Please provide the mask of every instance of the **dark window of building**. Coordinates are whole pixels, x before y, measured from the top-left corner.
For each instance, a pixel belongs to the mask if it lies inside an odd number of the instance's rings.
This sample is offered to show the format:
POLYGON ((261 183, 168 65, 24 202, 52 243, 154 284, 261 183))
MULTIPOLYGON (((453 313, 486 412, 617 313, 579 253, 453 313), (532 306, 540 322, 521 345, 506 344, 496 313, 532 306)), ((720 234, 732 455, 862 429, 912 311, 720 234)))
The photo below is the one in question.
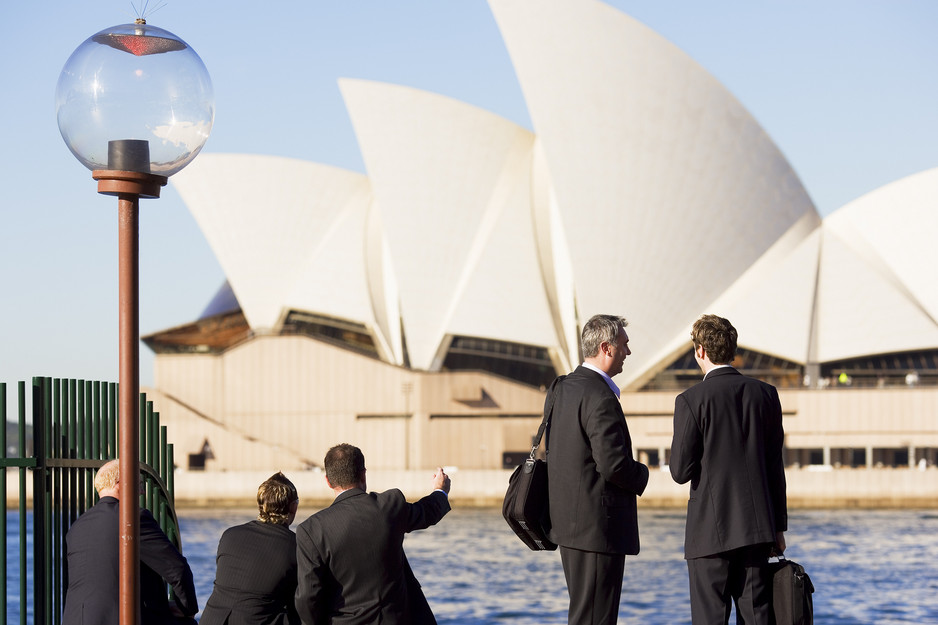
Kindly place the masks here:
POLYGON ((557 375, 547 349, 531 345, 473 337, 455 336, 452 341, 443 363, 442 370, 446 371, 471 370, 487 372, 533 386, 546 388, 557 375))
POLYGON ((377 350, 372 337, 363 324, 348 321, 316 314, 299 311, 290 311, 284 323, 281 334, 286 335, 300 335, 318 339, 361 354, 377 358, 377 350))
POLYGON ((909 448, 873 448, 873 466, 877 468, 900 468, 909 466, 909 448))
POLYGON ((638 460, 650 467, 660 467, 660 454, 658 449, 638 449, 638 460))
POLYGON ((903 386, 938 386, 938 350, 919 350, 914 351, 868 356, 825 363, 821 365, 821 377, 829 381, 831 386, 870 387, 903 386))
POLYGON ((835 468, 857 468, 866 466, 866 450, 861 448, 832 448, 830 451, 830 459, 831 465, 835 468))
POLYGON ((824 465, 824 454, 822 448, 803 448, 799 449, 785 448, 784 452, 785 458, 785 465, 797 468, 812 465, 824 465))
MULTIPOLYGON (((797 363, 744 348, 738 348, 736 358, 732 363, 741 373, 767 382, 779 388, 800 387, 803 381, 803 367, 797 363)), ((659 373, 641 389, 647 391, 670 390, 683 390, 692 386, 702 380, 702 373, 696 362, 692 346, 687 351, 674 360, 667 368, 659 373)))

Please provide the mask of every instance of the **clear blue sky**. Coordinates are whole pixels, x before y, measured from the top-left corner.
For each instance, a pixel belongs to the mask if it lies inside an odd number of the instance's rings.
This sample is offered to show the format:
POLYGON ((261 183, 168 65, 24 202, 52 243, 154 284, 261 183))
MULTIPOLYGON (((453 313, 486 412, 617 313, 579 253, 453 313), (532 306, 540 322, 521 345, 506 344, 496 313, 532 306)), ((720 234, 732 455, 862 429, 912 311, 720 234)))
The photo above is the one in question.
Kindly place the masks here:
MULTIPOLYGON (((761 123, 793 165, 823 216, 878 186, 938 165, 938 1, 928 0, 798 0, 755 2, 751 0, 614 0, 609 3, 640 20, 684 50, 725 85, 761 123)), ((214 80, 217 119, 204 152, 260 153, 306 159, 359 171, 365 170, 336 82, 339 77, 367 78, 411 86, 461 99, 531 128, 525 103, 493 17, 484 0, 314 0, 271 2, 170 0, 147 21, 176 34, 198 51, 214 80)), ((38 375, 117 380, 117 206, 115 198, 98 195, 91 174, 67 151, 56 126, 53 97, 59 72, 73 50, 95 31, 134 20, 134 12, 128 0, 51 0, 44 2, 2 1, 0 5, 0 277, 0 381, 11 383, 38 375)), ((225 278, 207 243, 170 182, 161 199, 141 201, 141 333, 146 334, 195 320, 225 278)), ((152 383, 152 353, 141 347, 141 382, 152 383)))

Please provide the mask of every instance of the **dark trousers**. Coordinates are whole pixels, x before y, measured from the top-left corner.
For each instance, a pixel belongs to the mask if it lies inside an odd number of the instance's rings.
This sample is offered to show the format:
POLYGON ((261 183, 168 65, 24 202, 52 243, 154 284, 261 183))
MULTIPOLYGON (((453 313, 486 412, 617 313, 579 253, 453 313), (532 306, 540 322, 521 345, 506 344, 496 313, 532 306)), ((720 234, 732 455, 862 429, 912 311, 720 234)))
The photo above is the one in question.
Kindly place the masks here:
POLYGON ((617 621, 626 555, 582 551, 561 546, 560 552, 570 600, 568 619, 568 625, 615 625, 617 621))
POLYGON ((767 561, 772 545, 768 544, 758 544, 706 557, 687 560, 690 584, 691 617, 693 625, 726 625, 729 621, 732 603, 736 604, 737 624, 754 625, 769 625, 771 616, 771 600, 772 580, 767 561))

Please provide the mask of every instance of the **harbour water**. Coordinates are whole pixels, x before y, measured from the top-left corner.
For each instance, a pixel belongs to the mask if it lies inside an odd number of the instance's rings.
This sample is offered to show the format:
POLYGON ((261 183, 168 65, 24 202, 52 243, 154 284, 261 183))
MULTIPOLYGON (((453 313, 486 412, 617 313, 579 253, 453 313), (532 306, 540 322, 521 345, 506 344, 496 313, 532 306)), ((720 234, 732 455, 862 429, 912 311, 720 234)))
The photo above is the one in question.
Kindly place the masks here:
MULTIPOLYGON (((791 514, 787 556, 805 566, 815 585, 815 624, 820 625, 881 625, 938 623, 938 510, 795 510, 791 514)), ((409 535, 404 544, 410 561, 441 625, 546 625, 566 623, 567 594, 558 552, 530 552, 509 530, 497 509, 455 509, 436 527, 409 535)), ((684 516, 681 510, 641 509, 640 514, 642 549, 640 555, 627 558, 619 623, 649 625, 671 625, 690 622, 686 567, 682 555, 684 516)), ((226 527, 253 519, 251 510, 183 510, 179 512, 185 553, 195 574, 200 605, 205 603, 211 591, 215 567, 215 551, 220 534, 226 527)), ((8 583, 9 623, 18 623, 17 573, 9 568, 17 564, 15 517, 8 529, 8 583)), ((300 511, 299 520, 313 511, 300 511)))

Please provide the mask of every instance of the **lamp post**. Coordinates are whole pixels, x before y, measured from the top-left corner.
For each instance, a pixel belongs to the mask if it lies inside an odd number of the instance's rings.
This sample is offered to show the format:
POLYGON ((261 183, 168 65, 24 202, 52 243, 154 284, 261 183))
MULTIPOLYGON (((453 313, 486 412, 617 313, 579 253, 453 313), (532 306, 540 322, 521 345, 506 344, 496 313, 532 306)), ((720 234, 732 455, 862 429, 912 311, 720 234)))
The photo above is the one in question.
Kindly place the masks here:
POLYGON ((120 490, 119 547, 120 586, 119 611, 121 625, 140 623, 139 536, 139 279, 139 198, 158 198, 169 177, 190 163, 204 146, 214 120, 214 100, 211 81, 204 64, 192 48, 176 35, 140 20, 106 29, 86 39, 71 55, 62 70, 56 89, 56 114, 61 135, 74 156, 91 171, 99 193, 118 197, 119 287, 119 450, 121 482, 120 490))

